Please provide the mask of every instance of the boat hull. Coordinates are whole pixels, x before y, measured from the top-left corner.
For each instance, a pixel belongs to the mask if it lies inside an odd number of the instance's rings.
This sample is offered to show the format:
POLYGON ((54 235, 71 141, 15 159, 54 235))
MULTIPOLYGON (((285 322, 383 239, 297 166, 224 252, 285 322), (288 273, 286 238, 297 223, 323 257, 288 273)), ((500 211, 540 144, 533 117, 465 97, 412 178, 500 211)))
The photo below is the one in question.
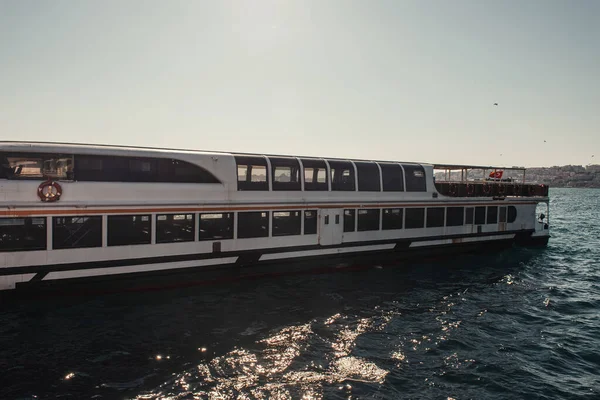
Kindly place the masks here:
MULTIPOLYGON (((314 274, 369 268, 374 266, 401 263, 407 261, 428 261, 447 258, 454 255, 496 252, 516 246, 540 246, 547 242, 548 237, 535 237, 532 231, 499 235, 477 236, 454 238, 429 239, 418 241, 402 241, 325 247, 319 246, 279 249, 270 249, 232 254, 218 254, 206 259, 206 255, 196 255, 196 259, 191 259, 193 255, 147 259, 121 260, 100 263, 80 263, 76 265, 42 267, 26 282, 16 283, 15 290, 0 292, 3 298, 20 297, 31 299, 41 296, 73 296, 105 294, 118 292, 160 290, 216 284, 234 281, 307 273, 314 274)), ((31 275, 32 271, 28 270, 26 274, 31 275)))

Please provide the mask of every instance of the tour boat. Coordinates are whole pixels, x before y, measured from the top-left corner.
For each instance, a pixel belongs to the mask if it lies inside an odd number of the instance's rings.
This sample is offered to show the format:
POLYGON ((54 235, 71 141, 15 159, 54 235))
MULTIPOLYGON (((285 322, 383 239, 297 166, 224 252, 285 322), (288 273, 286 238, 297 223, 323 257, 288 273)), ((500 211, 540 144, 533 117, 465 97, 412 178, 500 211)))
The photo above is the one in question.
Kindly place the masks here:
POLYGON ((129 289, 169 282, 191 283, 231 277, 282 273, 323 264, 336 265, 332 258, 347 260, 420 257, 503 248, 515 245, 544 246, 548 241, 548 186, 527 183, 525 168, 513 168, 519 176, 503 180, 502 174, 507 168, 489 166, 441 165, 423 163, 217 152, 97 145, 20 142, 0 142, 0 291, 56 289, 61 292, 82 290, 100 283, 109 288, 129 289), (473 171, 485 171, 476 177, 473 171))

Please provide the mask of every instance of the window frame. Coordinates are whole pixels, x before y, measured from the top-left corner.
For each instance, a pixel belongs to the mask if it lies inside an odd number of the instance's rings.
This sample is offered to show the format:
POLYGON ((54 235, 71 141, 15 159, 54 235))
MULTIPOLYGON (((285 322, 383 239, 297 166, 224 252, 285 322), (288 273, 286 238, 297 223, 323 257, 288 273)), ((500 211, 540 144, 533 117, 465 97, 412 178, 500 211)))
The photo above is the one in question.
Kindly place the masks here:
POLYGON ((249 156, 243 156, 235 155, 237 190, 240 191, 269 191, 270 173, 267 160, 265 157, 249 156), (260 167, 265 169, 265 179, 260 181, 252 181, 253 174, 251 170, 255 167, 260 167), (245 180, 240 180, 239 171, 240 167, 245 167, 245 180))
POLYGON ((269 161, 271 166, 271 173, 270 175, 272 179, 271 183, 273 191, 301 191, 301 170, 299 162, 296 158, 288 157, 269 157, 269 161), (277 168, 290 168, 290 182, 277 181, 277 168), (296 175, 296 180, 292 180, 293 175, 296 175))
POLYGON ((307 159, 301 158, 300 160, 303 166, 301 174, 301 178, 303 183, 304 191, 329 191, 329 174, 327 164, 324 160, 316 159, 307 159), (316 182, 306 182, 306 173, 307 169, 311 169, 313 172, 313 180, 316 179, 316 182), (324 171, 325 182, 318 182, 318 176, 321 169, 324 171))
POLYGON ((353 163, 351 161, 327 160, 330 170, 331 191, 356 191, 356 175, 353 163), (348 178, 345 178, 345 171, 348 171, 348 178))
POLYGON ((354 161, 357 173, 358 187, 358 191, 369 192, 381 192, 381 176, 379 168, 377 163, 372 162, 354 161))
POLYGON ((381 169, 382 183, 382 188, 384 192, 405 192, 404 183, 404 171, 401 165, 396 163, 386 163, 380 162, 378 164, 381 169), (396 174, 399 172, 399 175, 396 174))

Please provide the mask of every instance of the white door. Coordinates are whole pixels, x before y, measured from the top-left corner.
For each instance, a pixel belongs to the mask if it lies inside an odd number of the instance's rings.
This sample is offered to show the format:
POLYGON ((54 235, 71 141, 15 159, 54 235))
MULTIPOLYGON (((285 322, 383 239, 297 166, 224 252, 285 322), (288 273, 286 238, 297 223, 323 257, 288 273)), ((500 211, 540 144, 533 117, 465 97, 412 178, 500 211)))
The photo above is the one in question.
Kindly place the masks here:
POLYGON ((319 212, 319 244, 324 246, 331 245, 341 244, 343 232, 343 223, 342 216, 343 210, 335 209, 321 209, 319 212))

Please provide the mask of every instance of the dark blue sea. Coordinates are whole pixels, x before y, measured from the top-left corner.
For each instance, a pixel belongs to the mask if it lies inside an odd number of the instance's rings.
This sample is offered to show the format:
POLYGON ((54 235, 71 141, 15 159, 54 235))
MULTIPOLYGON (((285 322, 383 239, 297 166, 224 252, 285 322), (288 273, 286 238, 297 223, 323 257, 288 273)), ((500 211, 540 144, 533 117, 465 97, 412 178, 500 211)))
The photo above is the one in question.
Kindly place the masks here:
POLYGON ((288 276, 174 290, 109 295, 93 298, 48 299, 41 302, 9 303, 0 305, 0 399, 463 399, 600 399, 600 190, 578 189, 551 189, 550 223, 552 237, 546 249, 514 249, 491 255, 466 255, 449 260, 395 265, 373 265, 361 270, 329 274, 288 276))

